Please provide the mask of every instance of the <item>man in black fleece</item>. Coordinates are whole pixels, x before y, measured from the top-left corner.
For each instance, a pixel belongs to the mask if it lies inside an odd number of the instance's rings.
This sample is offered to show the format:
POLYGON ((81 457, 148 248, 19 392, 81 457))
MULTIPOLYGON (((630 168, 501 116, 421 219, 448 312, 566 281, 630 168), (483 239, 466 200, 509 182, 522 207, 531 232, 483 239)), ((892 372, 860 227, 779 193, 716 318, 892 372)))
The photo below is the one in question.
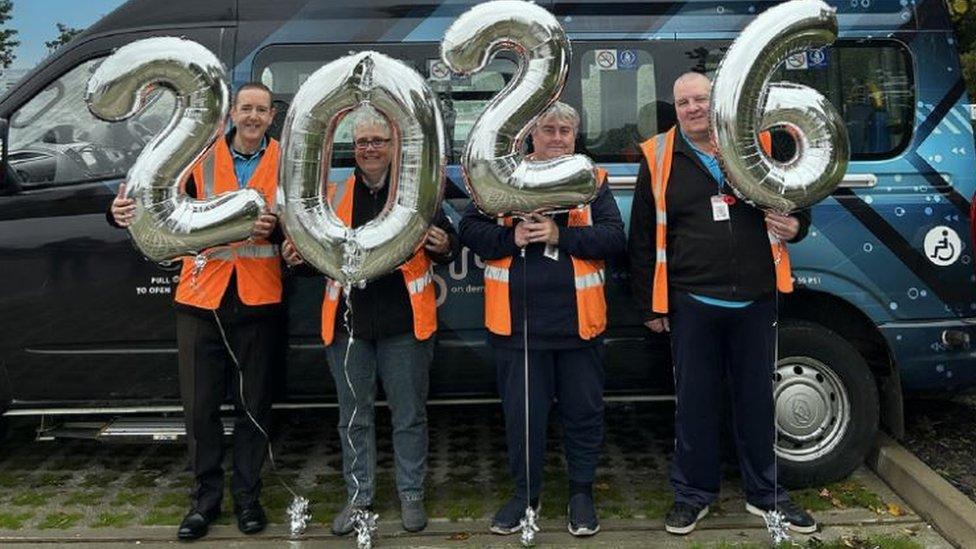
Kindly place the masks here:
POLYGON ((710 81, 703 74, 687 73, 674 82, 674 95, 679 127, 646 142, 632 206, 629 247, 633 290, 647 327, 655 332, 670 331, 677 397, 675 454, 671 466, 671 480, 676 500, 664 523, 668 533, 689 534, 720 492, 720 408, 723 373, 728 383, 738 452, 748 511, 760 515, 774 508, 783 513, 794 531, 808 533, 816 530, 816 523, 810 515, 790 501, 785 491, 775 483, 774 428, 772 377, 775 355, 777 287, 786 292, 792 289, 785 246, 771 242, 770 235, 784 242, 797 242, 805 236, 811 220, 806 212, 788 216, 764 212, 734 197, 719 166, 709 132, 710 81))
MULTIPOLYGON (((599 529, 591 490, 603 440, 603 333, 606 323, 606 306, 603 291, 603 260, 625 250, 623 224, 615 201, 600 169, 601 186, 596 198, 585 208, 550 217, 536 214, 525 220, 494 220, 481 214, 472 203, 458 227, 462 242, 486 261, 485 288, 486 321, 497 370, 497 382, 505 414, 510 469, 517 482, 516 495, 498 511, 491 524, 491 532, 506 534, 517 532, 528 501, 536 508, 541 487, 548 413, 555 398, 565 432, 565 448, 570 480, 569 531, 578 536, 594 535, 599 529), (525 465, 525 423, 523 322, 528 315, 531 486, 527 487, 525 465)), ((534 159, 545 160, 574 152, 580 117, 572 107, 559 102, 540 117, 533 130, 534 159)))

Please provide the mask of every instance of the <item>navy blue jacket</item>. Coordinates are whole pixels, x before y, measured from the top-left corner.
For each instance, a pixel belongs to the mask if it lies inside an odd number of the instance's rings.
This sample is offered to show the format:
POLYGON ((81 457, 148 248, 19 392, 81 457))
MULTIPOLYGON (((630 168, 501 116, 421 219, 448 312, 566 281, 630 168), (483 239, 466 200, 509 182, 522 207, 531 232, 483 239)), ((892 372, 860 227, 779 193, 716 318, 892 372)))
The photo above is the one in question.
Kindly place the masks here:
POLYGON ((527 294, 529 349, 554 349, 583 347, 602 343, 602 339, 582 340, 579 335, 574 274, 570 256, 585 259, 608 259, 626 250, 624 227, 619 210, 608 185, 602 185, 596 197, 590 204, 593 225, 586 227, 567 227, 568 214, 558 214, 553 218, 559 227, 558 260, 553 260, 543 255, 545 244, 537 243, 527 246, 524 260, 514 240, 514 228, 500 225, 494 220, 480 213, 472 202, 459 224, 459 235, 462 243, 485 260, 514 257, 510 270, 509 287, 513 336, 489 335, 489 342, 496 347, 523 348, 523 296, 527 294))

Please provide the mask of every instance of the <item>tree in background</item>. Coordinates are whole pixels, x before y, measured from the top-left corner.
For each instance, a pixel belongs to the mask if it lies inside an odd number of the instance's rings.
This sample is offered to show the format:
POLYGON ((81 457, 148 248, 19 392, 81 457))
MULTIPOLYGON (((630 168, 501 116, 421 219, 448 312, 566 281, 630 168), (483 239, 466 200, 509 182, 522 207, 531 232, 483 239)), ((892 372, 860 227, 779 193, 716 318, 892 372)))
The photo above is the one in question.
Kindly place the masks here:
POLYGON ((19 41, 14 39, 18 31, 12 29, 6 28, 5 24, 12 16, 11 14, 13 6, 12 0, 0 0, 0 71, 10 66, 16 57, 13 51, 20 43, 19 41))
POLYGON ((972 0, 946 0, 950 13, 957 39, 957 44, 963 75, 971 101, 976 100, 976 11, 972 4, 972 0))
POLYGON ((54 52, 63 45, 69 42, 73 37, 82 32, 83 29, 74 28, 60 22, 56 24, 59 35, 55 40, 45 42, 45 45, 48 49, 50 54, 54 52))

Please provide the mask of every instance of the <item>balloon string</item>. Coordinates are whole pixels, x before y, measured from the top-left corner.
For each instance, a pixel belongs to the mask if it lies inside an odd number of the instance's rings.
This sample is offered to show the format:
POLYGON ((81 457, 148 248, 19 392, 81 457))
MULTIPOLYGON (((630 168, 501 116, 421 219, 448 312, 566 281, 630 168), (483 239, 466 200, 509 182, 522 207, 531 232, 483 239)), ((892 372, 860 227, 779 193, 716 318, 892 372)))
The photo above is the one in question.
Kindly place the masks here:
POLYGON ((524 373, 524 421, 525 425, 524 434, 526 485, 526 506, 524 518, 520 521, 522 529, 521 540, 522 545, 526 547, 533 546, 535 534, 538 529, 536 522, 536 514, 531 503, 531 476, 530 453, 530 417, 529 394, 529 357, 528 334, 528 307, 527 284, 527 267, 526 248, 522 247, 520 253, 522 260, 522 286, 524 373))
POLYGON ((353 424, 358 413, 358 398, 349 373, 348 367, 349 357, 354 339, 353 327, 351 322, 352 316, 351 285, 345 285, 343 289, 345 308, 343 316, 343 321, 348 333, 346 348, 343 360, 343 370, 345 379, 352 396, 354 404, 353 411, 347 424, 347 428, 346 437, 353 454, 353 458, 349 468, 355 487, 354 493, 350 500, 352 504, 355 504, 361 490, 361 485, 355 471, 355 466, 358 462, 359 453, 357 448, 353 441, 351 434, 353 424))
POLYGON ((529 395, 529 358, 528 335, 528 315, 527 292, 527 266, 526 251, 524 247, 521 250, 523 275, 522 280, 523 330, 524 370, 524 404, 525 426, 524 432, 525 442, 525 462, 526 470, 527 502, 528 506, 531 507, 531 478, 530 455, 530 428, 529 424, 530 418, 529 395))
POLYGON ((240 401, 245 414, 264 437, 267 444, 267 450, 271 466, 276 477, 283 487, 294 497, 300 497, 292 488, 287 485, 281 477, 276 465, 275 458, 268 433, 255 418, 252 413, 245 398, 243 371, 235 354, 230 345, 224 328, 217 312, 217 310, 213 310, 213 315, 222 339, 229 356, 234 364, 238 375, 238 388, 240 401))

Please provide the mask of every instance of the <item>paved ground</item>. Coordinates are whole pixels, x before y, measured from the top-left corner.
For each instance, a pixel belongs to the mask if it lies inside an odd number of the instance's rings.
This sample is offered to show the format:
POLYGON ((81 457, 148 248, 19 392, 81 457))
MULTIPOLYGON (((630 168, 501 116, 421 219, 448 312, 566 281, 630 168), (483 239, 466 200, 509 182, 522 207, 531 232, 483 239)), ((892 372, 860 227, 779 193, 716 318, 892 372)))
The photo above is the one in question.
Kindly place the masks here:
MULTIPOLYGON (((185 511, 190 480, 182 445, 165 443, 109 444, 84 440, 34 441, 34 424, 19 420, 0 449, 0 542, 91 542, 77 547, 142 541, 144 546, 171 542, 175 528, 185 511)), ((606 448, 594 489, 605 532, 580 546, 603 547, 616 546, 763 546, 768 538, 759 519, 746 514, 734 469, 730 466, 721 498, 700 530, 687 539, 673 539, 662 533, 662 518, 671 502, 665 471, 671 449, 673 409, 668 405, 610 405, 606 448)), ((387 411, 380 411, 377 511, 381 518, 382 546, 517 546, 517 539, 483 535, 489 517, 510 492, 499 406, 432 407, 428 510, 433 519, 430 529, 420 536, 404 536, 399 526, 387 411)), ((869 547, 931 547, 948 546, 872 474, 863 469, 842 483, 794 492, 793 496, 828 526, 818 537, 800 539, 806 546, 869 547)), ((312 500, 313 524, 300 546, 350 545, 352 540, 336 540, 324 526, 346 500, 339 478, 340 460, 335 411, 282 415, 274 445, 281 477, 312 500)), ((543 502, 544 531, 537 540, 545 545, 562 546, 574 541, 565 533, 567 482, 558 426, 552 425, 543 502)), ((244 541, 225 512, 209 539, 216 545, 283 546, 286 537, 284 509, 290 498, 273 473, 267 473, 263 500, 274 524, 263 537, 244 541)))

